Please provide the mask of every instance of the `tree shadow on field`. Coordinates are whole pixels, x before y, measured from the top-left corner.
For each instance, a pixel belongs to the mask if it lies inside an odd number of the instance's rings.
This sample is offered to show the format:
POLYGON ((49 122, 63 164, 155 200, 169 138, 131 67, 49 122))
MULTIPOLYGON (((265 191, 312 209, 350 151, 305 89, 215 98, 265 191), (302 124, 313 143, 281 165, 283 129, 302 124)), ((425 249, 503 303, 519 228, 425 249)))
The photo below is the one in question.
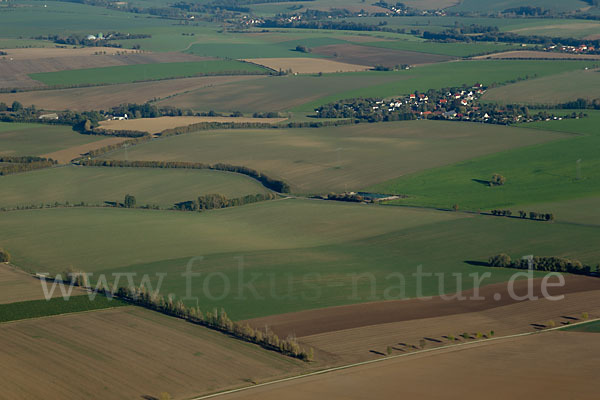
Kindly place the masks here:
POLYGON ((491 182, 487 180, 476 179, 472 179, 472 181, 473 181, 480 184, 487 186, 491 186, 490 185, 491 182))
POLYGON ((159 399, 153 396, 147 395, 142 395, 141 398, 145 400, 157 400, 159 399))
POLYGON ((465 260, 464 263, 465 263, 472 266, 483 266, 487 267, 490 265, 486 262, 481 261, 465 260))
POLYGON ((381 352, 373 350, 369 350, 369 352, 377 355, 385 356, 385 354, 381 352))

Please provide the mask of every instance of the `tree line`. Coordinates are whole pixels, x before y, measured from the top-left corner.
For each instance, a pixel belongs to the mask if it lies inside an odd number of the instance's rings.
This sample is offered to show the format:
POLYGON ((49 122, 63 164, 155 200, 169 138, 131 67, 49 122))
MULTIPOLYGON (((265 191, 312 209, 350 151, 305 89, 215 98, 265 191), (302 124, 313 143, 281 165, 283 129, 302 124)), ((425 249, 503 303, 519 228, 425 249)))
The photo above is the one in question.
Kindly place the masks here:
POLYGON ((530 259, 526 259, 512 260, 510 256, 504 253, 490 257, 488 261, 488 266, 493 267, 508 268, 523 269, 527 269, 531 268, 536 271, 559 272, 593 276, 597 276, 600 271, 600 264, 593 268, 589 265, 584 265, 581 261, 560 257, 543 257, 537 256, 530 259))
POLYGON ((177 161, 136 161, 114 160, 81 159, 78 163, 84 166, 124 167, 141 168, 164 168, 187 169, 203 169, 224 171, 238 173, 248 176, 259 181, 267 188, 280 193, 289 193, 290 189, 289 185, 284 180, 277 180, 248 167, 231 165, 223 163, 211 164, 189 162, 177 161))
MULTIPOLYGON (((554 213, 549 213, 531 212, 527 213, 526 211, 520 210, 518 213, 518 218, 524 219, 528 218, 532 220, 549 221, 554 221, 555 217, 554 213)), ((513 212, 508 209, 495 209, 491 211, 492 215, 496 216, 509 217, 513 217, 513 212)), ((517 215, 514 216, 517 217, 517 215)))
POLYGON ((227 198, 226 196, 219 194, 213 194, 201 195, 195 200, 180 202, 174 205, 174 209, 185 211, 199 211, 217 209, 239 206, 259 202, 270 200, 277 198, 276 194, 270 193, 265 194, 252 194, 237 198, 227 198))
MULTIPOLYGON (((115 297, 133 304, 174 317, 224 333, 234 338, 258 345, 266 349, 278 352, 285 355, 307 361, 312 361, 314 354, 313 349, 306 350, 300 347, 295 337, 290 335, 285 339, 280 338, 266 327, 264 331, 230 319, 224 309, 202 312, 199 307, 188 307, 181 300, 175 301, 170 297, 161 296, 156 293, 150 293, 145 286, 135 287, 119 287, 116 292, 100 284, 98 288, 92 289, 87 275, 81 272, 76 272, 71 268, 61 275, 61 281, 93 290, 109 297, 115 297)), ((54 280, 60 280, 56 276, 54 280)))
POLYGON ((8 163, 0 167, 0 176, 30 171, 38 169, 47 168, 56 165, 58 162, 50 158, 45 158, 34 156, 0 156, 0 163, 8 163))

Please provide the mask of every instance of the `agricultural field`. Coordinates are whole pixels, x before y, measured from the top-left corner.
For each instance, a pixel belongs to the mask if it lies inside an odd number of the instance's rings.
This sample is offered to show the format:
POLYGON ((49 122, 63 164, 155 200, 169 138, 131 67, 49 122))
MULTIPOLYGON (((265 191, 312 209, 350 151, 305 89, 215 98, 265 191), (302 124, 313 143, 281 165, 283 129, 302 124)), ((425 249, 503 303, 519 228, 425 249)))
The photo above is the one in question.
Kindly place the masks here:
POLYGON ((62 126, 46 125, 30 123, 10 123, 0 122, 0 155, 11 156, 39 156, 50 153, 79 146, 94 146, 94 143, 106 139, 98 136, 82 135, 75 131, 69 126, 62 126))
POLYGON ((3 368, 1 380, 4 393, 12 397, 29 398, 45 398, 49 391, 63 399, 94 398, 100 396, 111 398, 155 398, 165 392, 178 399, 216 391, 223 388, 246 386, 266 380, 303 372, 308 368, 306 364, 231 338, 219 333, 147 310, 130 307, 129 307, 4 324, 0 324, 0 339, 10 351, 4 351, 0 357, 3 368), (65 371, 86 385, 74 387, 73 380, 64 380, 65 371), (31 377, 35 377, 37 384, 31 385, 31 377))
POLYGON ((370 69, 369 66, 353 64, 331 60, 311 58, 254 58, 243 60, 251 63, 263 66, 276 71, 286 71, 290 70, 294 73, 301 74, 334 73, 347 72, 364 71, 370 69))
MULTIPOLYGON (((0 305, 9 303, 30 301, 31 300, 39 300, 44 298, 44 292, 41 285, 41 281, 20 270, 6 264, 0 264, 0 305)), ((61 292, 58 290, 52 294, 52 297, 60 296, 61 292)), ((73 291, 74 294, 84 294, 76 288, 73 291)), ((5 315, 1 312, 0 318, 5 315)))
POLYGON ((107 130, 124 130, 141 131, 155 134, 170 129, 202 123, 252 123, 275 124, 285 121, 287 118, 260 118, 238 117, 183 117, 142 118, 127 120, 113 120, 101 121, 99 125, 100 129, 107 130))
MULTIPOLYGON (((345 204, 313 200, 288 199, 202 213, 106 209, 51 209, 3 213, 4 231, 0 233, 0 240, 13 256, 14 263, 29 271, 59 272, 67 263, 98 276, 105 273, 109 281, 115 272, 133 273, 136 284, 146 273, 156 289, 158 273, 164 275, 160 291, 188 297, 184 300, 205 310, 224 307, 234 319, 245 319, 304 310, 387 299, 385 290, 392 284, 388 274, 400 272, 407 280, 405 297, 432 295, 440 290, 438 278, 424 279, 422 295, 417 293, 413 273, 420 264, 427 273, 449 272, 462 273, 461 289, 468 290, 473 283, 469 273, 492 272, 485 284, 507 281, 514 272, 508 269, 490 269, 466 261, 484 262, 490 255, 506 252, 517 258, 530 253, 576 257, 584 262, 595 263, 600 255, 596 245, 597 227, 558 224, 427 210, 345 204), (182 275, 187 269, 201 274, 193 278, 191 297, 186 295, 188 285, 182 275), (135 252, 130 251, 133 236, 136 244, 135 252), (54 251, 59 242, 63 250, 59 253, 54 251), (250 287, 242 286, 253 276, 250 287), (95 246, 84 246, 88 241, 94 241, 95 246), (562 237, 570 237, 570 242, 561 241, 562 237), (236 300, 242 295, 246 301, 236 300)), ((443 292, 451 293, 457 290, 457 277, 447 276, 444 280, 443 292)))
POLYGON ((235 111, 249 112, 256 111, 283 111, 290 110, 304 114, 313 112, 316 107, 337 100, 358 97, 388 97, 420 91, 479 82, 486 85, 535 76, 541 77, 594 66, 594 62, 576 61, 543 61, 479 60, 426 65, 412 69, 393 72, 378 72, 374 71, 336 74, 324 78, 317 76, 296 76, 274 77, 237 82, 217 87, 196 90, 158 102, 159 105, 189 108, 196 110, 235 111))
POLYGON ((449 208, 456 204, 464 210, 486 210, 505 207, 510 209, 514 206, 576 199, 600 194, 600 186, 599 161, 595 154, 600 138, 597 131, 600 115, 597 111, 586 111, 590 116, 586 118, 525 124, 526 127, 572 133, 571 137, 559 141, 511 150, 399 178, 383 184, 373 186, 368 190, 385 193, 402 193, 409 198, 393 202, 396 204, 449 208), (507 177, 507 184, 500 187, 491 187, 486 184, 495 172, 507 177), (581 168, 578 177, 577 160, 581 160, 581 168))
MULTIPOLYGON (((69 297, 68 301, 61 297, 56 296, 49 300, 43 299, 18 302, 13 302, 6 304, 0 304, 0 323, 29 319, 33 319, 53 316, 63 314, 86 312, 110 308, 122 307, 127 304, 117 299, 110 299, 104 296, 96 296, 93 300, 85 294, 69 297)), ((48 285, 50 288, 53 284, 49 282, 48 285)), ((67 293, 70 289, 66 288, 67 293)))
POLYGON ((214 163, 222 162, 250 167, 274 177, 282 178, 290 185, 294 193, 323 193, 362 189, 373 184, 428 168, 445 165, 480 155, 494 153, 501 150, 559 139, 562 135, 494 126, 472 125, 461 123, 433 121, 410 121, 321 128, 287 129, 268 129, 203 131, 161 139, 110 154, 106 157, 112 159, 178 161, 214 163))
POLYGON ((0 59, 1 88, 14 88, 29 89, 43 87, 42 83, 31 78, 30 74, 66 71, 97 67, 104 67, 143 64, 174 62, 190 62, 206 60, 200 57, 179 53, 151 53, 134 50, 129 50, 101 47, 89 47, 87 48, 31 48, 6 50, 7 55, 0 59))
POLYGON ((516 45, 499 43, 483 43, 479 42, 469 43, 441 43, 424 41, 404 40, 396 41, 381 41, 362 43, 366 46, 402 51, 427 53, 455 57, 467 57, 506 51, 520 47, 516 45))
POLYGON ((535 105, 542 104, 550 105, 564 103, 582 98, 590 100, 594 100, 600 96, 600 70, 596 69, 584 70, 574 71, 552 76, 544 77, 490 89, 481 99, 485 101, 501 103, 523 103, 535 105))
POLYGON ((593 321, 595 322, 591 322, 584 324, 576 326, 568 327, 564 328, 564 331, 579 332, 583 332, 596 333, 600 332, 600 325, 599 321, 593 321))
POLYGON ((542 334, 483 343, 465 347, 461 346, 440 351, 405 356, 386 361, 275 384, 271 386, 252 389, 226 395, 223 399, 302 399, 307 390, 318 398, 343 399, 353 396, 357 398, 387 398, 401 392, 417 398, 442 398, 451 393, 461 398, 486 397, 500 399, 515 396, 515 393, 530 397, 542 392, 552 399, 559 399, 572 396, 582 399, 595 399, 595 389, 579 383, 594 380, 594 366, 599 360, 597 355, 598 343, 594 335, 572 332, 550 332, 542 334), (542 370, 539 365, 553 365, 557 363, 563 365, 573 365, 575 369, 567 374, 559 369, 542 370), (485 366, 470 375, 473 379, 464 385, 465 366, 485 366), (432 383, 432 376, 437 378, 432 383))
POLYGON ((91 205, 103 206, 107 202, 122 202, 126 194, 134 194, 139 205, 155 205, 165 208, 171 207, 176 203, 196 199, 199 195, 214 194, 221 194, 229 198, 236 198, 251 194, 268 193, 267 189, 258 182, 243 175, 218 171, 200 170, 171 170, 167 169, 90 167, 66 166, 61 168, 54 168, 29 172, 24 174, 0 177, 3 190, 0 196, 0 207, 9 208, 20 206, 47 204, 52 205, 57 202, 61 204, 78 204, 82 202, 91 205))
POLYGON ((142 104, 149 101, 169 98, 196 90, 211 90, 215 87, 234 82, 245 81, 263 78, 257 75, 244 75, 240 76, 218 76, 187 78, 135 83, 117 84, 106 86, 89 87, 35 91, 29 91, 13 93, 0 93, 0 101, 9 104, 16 100, 26 106, 35 105, 46 110, 64 110, 83 111, 112 108, 121 104, 132 103, 142 104))
POLYGON ((85 69, 43 73, 30 74, 31 78, 50 86, 89 85, 124 83, 165 79, 183 77, 189 77, 205 75, 229 75, 252 74, 265 74, 269 71, 263 67, 248 63, 231 60, 208 60, 208 61, 144 64, 85 69))
MULTIPOLYGON (((408 65, 425 64, 448 61, 453 58, 450 57, 422 52, 395 50, 389 48, 383 51, 378 48, 371 47, 366 45, 346 44, 339 44, 317 47, 312 52, 327 56, 339 61, 364 65, 382 65, 391 68, 403 65, 408 65)), ((381 41, 376 43, 383 43, 388 44, 396 42, 381 41)))
POLYGON ((576 54, 557 52, 531 51, 526 50, 520 50, 516 51, 511 51, 475 57, 473 59, 540 59, 549 60, 553 59, 558 60, 563 60, 567 59, 574 60, 600 60, 600 55, 590 54, 576 54))

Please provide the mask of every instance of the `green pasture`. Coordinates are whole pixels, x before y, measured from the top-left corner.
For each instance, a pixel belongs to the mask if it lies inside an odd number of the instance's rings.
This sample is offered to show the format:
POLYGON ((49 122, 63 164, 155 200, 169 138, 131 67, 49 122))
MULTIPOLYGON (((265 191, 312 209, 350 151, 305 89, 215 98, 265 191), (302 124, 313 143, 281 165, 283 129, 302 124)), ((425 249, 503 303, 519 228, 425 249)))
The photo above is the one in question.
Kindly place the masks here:
POLYGON ((574 326, 567 326, 561 329, 561 330, 566 331, 578 332, 599 333, 600 333, 600 321, 593 321, 574 326))
POLYGON ((177 298, 186 297, 187 304, 197 304, 204 310, 224 306, 235 319, 241 319, 301 310, 401 297, 402 275, 406 282, 404 297, 439 294, 438 276, 423 277, 421 294, 416 289, 418 265, 426 273, 442 273, 443 293, 472 287, 471 273, 491 273, 484 284, 508 280, 515 271, 477 266, 475 262, 486 260, 492 254, 506 252, 515 257, 531 254, 571 256, 586 262, 596 262, 600 254, 597 245, 598 228, 424 210, 290 199, 204 213, 185 213, 108 209, 51 209, 5 213, 2 217, 5 228, 0 234, 0 243, 13 254, 15 263, 29 270, 61 271, 67 264, 94 273, 94 278, 106 273, 111 283, 115 273, 133 273, 134 284, 139 284, 145 273, 153 286, 157 288, 158 274, 164 274, 160 293, 171 293, 177 298), (191 276, 189 293, 185 271, 200 274, 191 276), (461 286, 451 273, 462 273, 461 286))
POLYGON ((82 135, 72 130, 71 126, 63 126, 42 124, 26 123, 12 123, 0 122, 0 155, 12 155, 16 156, 31 155, 37 156, 71 147, 87 144, 103 139, 103 137, 88 135, 82 135))
POLYGON ((402 193, 410 198, 392 202, 394 204, 449 208, 456 204, 462 209, 470 210, 502 208, 568 200, 600 194, 600 160, 597 156, 597 150, 600 146, 600 136, 597 128, 600 124, 600 112, 588 111, 590 117, 581 119, 532 123, 522 125, 531 128, 573 133, 571 137, 548 143, 510 150, 403 177, 369 188, 371 190, 386 193, 402 193), (499 187, 490 187, 484 183, 496 173, 503 175, 506 179, 506 184, 499 187))
POLYGON ((559 0, 529 0, 525 1, 519 0, 508 0, 504 1, 492 0, 463 0, 456 6, 448 8, 451 11, 462 11, 489 12, 502 11, 511 8, 518 8, 524 6, 539 7, 543 9, 548 9, 562 11, 571 11, 587 7, 591 4, 581 0, 571 0, 567 1, 559 0))
POLYGON ((231 75, 251 73, 256 74, 266 74, 268 70, 257 65, 231 60, 206 60, 208 61, 143 64, 73 70, 30 74, 31 78, 50 86, 62 86, 92 84, 105 84, 128 83, 139 81, 156 80, 183 77, 189 77, 205 75, 231 75))
POLYGON ((174 203, 196 199, 199 195, 214 194, 222 194, 229 198, 236 198, 251 194, 264 193, 268 192, 260 183, 243 175, 218 171, 196 170, 182 170, 147 168, 123 168, 67 166, 63 167, 34 171, 23 174, 0 177, 0 186, 3 190, 0 194, 0 207, 10 208, 20 206, 61 203, 78 204, 82 202, 92 205, 102 205, 106 202, 122 202, 126 194, 135 195, 139 207, 147 204, 170 208, 174 203))

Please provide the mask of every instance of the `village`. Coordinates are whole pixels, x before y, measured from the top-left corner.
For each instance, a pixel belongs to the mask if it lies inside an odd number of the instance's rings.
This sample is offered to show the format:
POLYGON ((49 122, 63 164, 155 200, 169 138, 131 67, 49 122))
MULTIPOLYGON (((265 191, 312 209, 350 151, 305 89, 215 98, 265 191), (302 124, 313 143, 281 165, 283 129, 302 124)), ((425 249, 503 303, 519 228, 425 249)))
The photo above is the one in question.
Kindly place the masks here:
POLYGON ((560 120, 564 118, 578 118, 584 115, 574 113, 563 116, 558 116, 539 109, 533 112, 526 106, 509 104, 505 105, 478 102, 482 95, 486 93, 488 88, 479 83, 469 87, 432 90, 425 93, 416 92, 398 98, 378 99, 350 99, 328 104, 315 109, 316 118, 353 118, 357 120, 365 120, 369 122, 428 119, 465 121, 474 122, 506 125, 514 123, 539 121, 560 120))

